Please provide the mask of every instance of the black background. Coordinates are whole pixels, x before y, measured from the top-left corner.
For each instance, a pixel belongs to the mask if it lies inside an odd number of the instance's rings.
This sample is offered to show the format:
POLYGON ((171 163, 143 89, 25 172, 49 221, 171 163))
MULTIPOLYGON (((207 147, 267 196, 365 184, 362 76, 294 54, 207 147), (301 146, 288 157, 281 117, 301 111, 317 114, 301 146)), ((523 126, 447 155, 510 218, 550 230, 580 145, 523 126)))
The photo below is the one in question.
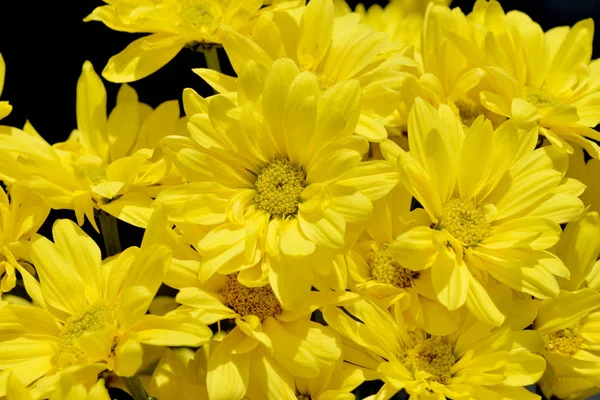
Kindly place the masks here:
MULTIPOLYGON (((29 120, 42 136, 52 143, 63 141, 76 126, 75 105, 76 83, 85 60, 91 60, 98 74, 111 56, 119 52, 128 44, 141 35, 113 31, 98 22, 81 22, 95 7, 104 4, 99 0, 50 1, 46 0, 0 0, 0 50, 7 65, 7 77, 1 99, 10 101, 14 108, 12 114, 0 123, 20 127, 29 120)), ((202 54, 184 49, 175 59, 151 76, 131 84, 138 92, 140 100, 154 107, 164 101, 180 98, 183 89, 191 86, 201 94, 210 95, 212 90, 190 69, 205 66, 202 54)), ((582 19, 590 17, 600 22, 600 0, 500 0, 505 11, 516 9, 526 12, 546 30, 558 25, 572 25, 582 19)), ((123 247, 140 244, 142 231, 119 222, 123 247)), ((73 211, 54 211, 39 233, 51 237, 50 229, 55 218, 74 218, 73 211)), ((112 109, 119 85, 105 82, 108 94, 108 110, 112 109)), ((474 4, 474 0, 456 0, 452 5, 461 7, 465 13, 469 12, 474 4)), ((87 222, 84 228, 94 239, 101 243, 100 237, 87 222)), ((600 41, 597 35, 594 42, 594 58, 599 56, 600 41)), ((225 57, 221 53, 221 60, 226 72, 233 72, 227 67, 225 57)), ((387 3, 382 1, 365 1, 366 5, 387 3)), ((112 397, 123 398, 127 397, 113 392, 112 397)), ((359 1, 349 1, 353 8, 359 1)))

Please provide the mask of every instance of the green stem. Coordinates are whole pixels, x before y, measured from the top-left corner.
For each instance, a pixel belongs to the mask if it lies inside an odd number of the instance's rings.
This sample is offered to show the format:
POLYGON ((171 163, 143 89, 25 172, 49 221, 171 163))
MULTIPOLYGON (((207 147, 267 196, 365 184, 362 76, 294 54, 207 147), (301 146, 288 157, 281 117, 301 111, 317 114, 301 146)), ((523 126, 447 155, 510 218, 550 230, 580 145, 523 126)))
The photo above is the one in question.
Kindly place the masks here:
POLYGON ((149 396, 146 392, 138 376, 132 376, 130 377, 122 377, 123 381, 128 390, 130 395, 132 396, 134 400, 151 400, 156 398, 149 396))
POLYGON ((107 257, 112 256, 121 252, 121 248, 117 223, 117 219, 111 215, 101 210, 99 213, 100 230, 104 240, 104 244, 106 252, 107 257))
POLYGON ((221 73, 221 68, 218 56, 218 49, 217 45, 213 45, 202 47, 202 51, 204 54, 206 63, 208 68, 216 71, 221 73))

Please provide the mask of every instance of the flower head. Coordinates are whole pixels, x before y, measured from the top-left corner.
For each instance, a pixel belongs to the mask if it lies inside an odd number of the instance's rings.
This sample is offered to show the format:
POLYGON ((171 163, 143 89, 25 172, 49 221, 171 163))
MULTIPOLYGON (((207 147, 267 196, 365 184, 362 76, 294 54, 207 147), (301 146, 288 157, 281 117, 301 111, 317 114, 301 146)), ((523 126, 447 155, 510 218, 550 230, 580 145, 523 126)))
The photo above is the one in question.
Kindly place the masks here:
MULTIPOLYGON (((39 282, 30 275, 23 273, 25 287, 33 302, 32 306, 8 304, 0 309, 0 316, 6 323, 0 330, 0 348, 6 349, 7 359, 0 378, 13 374, 31 390, 37 390, 43 398, 56 389, 57 380, 64 374, 70 374, 69 366, 101 365, 95 375, 104 370, 113 371, 121 376, 132 376, 142 364, 142 343, 161 346, 200 346, 210 338, 210 330, 204 325, 186 316, 164 317, 145 314, 170 264, 170 252, 165 246, 151 246, 140 249, 133 247, 102 263, 99 247, 76 224, 67 220, 58 220, 53 227, 54 243, 39 235, 32 239, 31 258, 39 276, 39 282)), ((5 379, 0 379, 0 395, 6 394, 5 379)))
POLYGON ((304 0, 277 0, 267 7, 260 9, 268 1, 258 0, 163 0, 156 1, 132 0, 125 1, 105 0, 106 5, 98 7, 83 21, 98 21, 115 30, 127 32, 143 32, 152 34, 136 40, 120 53, 110 59, 103 72, 103 76, 108 80, 114 82, 129 82, 141 79, 155 72, 175 57, 183 47, 190 43, 208 45, 222 43, 222 25, 238 31, 248 31, 252 20, 259 16, 281 9, 297 7, 304 4, 304 0))
POLYGON ((402 183, 424 208, 432 221, 429 227, 416 227, 400 235, 387 247, 390 253, 402 266, 417 271, 429 270, 434 290, 439 301, 452 311, 465 304, 478 318, 496 325, 502 324, 503 318, 486 293, 485 286, 490 276, 515 290, 527 293, 541 299, 556 297, 560 293, 556 277, 568 278, 569 272, 560 259, 547 250, 558 241, 561 230, 559 224, 576 219, 583 213, 583 205, 577 197, 583 190, 581 183, 565 176, 568 163, 568 156, 552 147, 534 148, 537 141, 535 132, 519 131, 513 121, 506 122, 494 131, 490 122, 480 116, 466 133, 458 119, 447 106, 443 105, 437 110, 418 98, 409 118, 409 154, 391 143, 383 145, 387 159, 396 160, 402 183))
POLYGON ((381 309, 369 300, 363 299, 344 305, 345 312, 338 307, 325 307, 324 316, 328 324, 351 341, 365 348, 373 359, 380 360, 371 367, 376 368, 385 384, 378 394, 379 398, 390 398, 404 388, 411 396, 422 397, 458 399, 467 398, 491 398, 498 396, 514 399, 529 399, 530 393, 523 387, 537 381, 545 369, 544 358, 534 354, 538 347, 534 343, 538 335, 534 332, 515 332, 524 328, 525 318, 512 326, 508 325, 496 328, 470 318, 462 319, 458 331, 449 335, 430 335, 419 329, 408 331, 400 314, 393 315, 381 309))
MULTIPOLYGON (((161 142, 167 156, 190 183, 164 191, 157 200, 157 206, 164 205, 170 220, 185 230, 190 224, 211 227, 210 232, 201 238, 197 237, 190 241, 203 257, 199 278, 204 282, 217 271, 226 275, 240 270, 240 281, 258 280, 262 286, 269 282, 278 300, 287 308, 297 307, 313 285, 341 290, 345 289, 345 261, 341 254, 344 247, 358 228, 357 222, 367 219, 372 209, 371 199, 382 197, 396 184, 395 174, 383 161, 372 163, 361 162, 362 155, 368 150, 368 140, 353 134, 359 116, 360 90, 356 81, 341 82, 321 94, 316 76, 308 71, 300 72, 292 60, 280 59, 274 63, 259 98, 240 107, 221 94, 198 102, 205 102, 205 111, 190 115, 191 138, 167 137, 161 142)), ((239 77, 240 96, 251 97, 256 70, 239 77)), ((186 108, 192 110, 192 102, 189 98, 186 108)))
MULTIPOLYGON (((387 136, 383 120, 394 111, 400 99, 397 92, 400 87, 401 76, 397 66, 410 61, 397 50, 388 48, 389 41, 383 33, 374 32, 371 28, 359 22, 358 15, 353 14, 335 18, 333 0, 312 0, 306 7, 298 9, 295 13, 279 13, 273 18, 261 17, 254 26, 250 37, 231 30, 224 30, 223 45, 238 76, 249 64, 256 65, 253 86, 260 87, 261 83, 278 58, 284 57, 293 61, 300 71, 311 71, 316 77, 321 93, 339 83, 353 79, 359 82, 362 95, 361 112, 354 132, 378 143, 387 136)), ((219 92, 234 97, 237 90, 234 78, 206 69, 196 69, 195 71, 219 92)), ((241 101, 246 99, 237 95, 241 101)))
POLYGON ((94 209, 101 209, 122 220, 140 227, 146 226, 152 210, 152 200, 167 184, 180 182, 181 177, 167 165, 158 146, 159 140, 166 135, 181 131, 185 127, 180 122, 178 101, 165 102, 154 110, 147 105, 139 102, 136 92, 126 84, 122 86, 117 97, 117 104, 107 118, 106 111, 106 92, 103 84, 90 63, 86 62, 77 85, 77 127, 66 141, 51 146, 28 124, 21 130, 9 127, 0 127, 0 154, 9 161, 0 165, 0 176, 9 182, 24 181, 54 209, 74 209, 79 225, 83 224, 85 217, 95 226, 94 209))
POLYGON ((524 13, 513 11, 505 14, 499 2, 495 0, 479 0, 468 18, 471 34, 470 39, 464 41, 453 35, 448 38, 479 66, 485 70, 488 87, 480 95, 482 105, 493 113, 508 117, 525 126, 535 126, 557 148, 570 153, 574 152, 571 143, 583 147, 596 159, 600 158, 600 148, 594 141, 600 140, 600 135, 593 129, 600 121, 595 103, 599 91, 597 64, 591 60, 594 23, 592 19, 583 20, 571 27, 556 27, 544 33, 540 26, 524 13))

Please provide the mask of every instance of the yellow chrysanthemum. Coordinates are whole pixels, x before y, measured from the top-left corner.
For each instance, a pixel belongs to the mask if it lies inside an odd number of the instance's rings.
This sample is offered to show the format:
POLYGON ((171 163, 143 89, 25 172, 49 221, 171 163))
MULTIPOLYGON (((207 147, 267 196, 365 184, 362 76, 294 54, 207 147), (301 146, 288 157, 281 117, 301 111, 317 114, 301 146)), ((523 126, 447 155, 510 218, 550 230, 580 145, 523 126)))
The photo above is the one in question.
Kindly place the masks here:
POLYGON ((0 165, 0 176, 9 182, 24 181, 54 209, 74 209, 79 225, 83 224, 85 215, 95 227, 94 209, 100 209, 124 221, 144 228, 152 212, 152 200, 166 185, 180 183, 181 179, 165 162, 158 144, 161 137, 185 130, 185 119, 180 119, 178 101, 164 102, 154 110, 147 105, 139 102, 136 92, 126 84, 122 86, 117 97, 117 104, 107 119, 106 112, 106 92, 103 84, 90 63, 86 62, 77 85, 77 127, 66 142, 50 145, 28 124, 21 130, 7 126, 0 127, 0 154, 4 161, 0 165))
POLYGON ((100 21, 113 30, 128 32, 153 33, 134 41, 120 53, 112 57, 108 62, 102 73, 103 77, 112 82, 129 82, 141 79, 155 72, 173 59, 185 45, 190 43, 217 44, 222 42, 222 28, 223 24, 237 31, 246 31, 250 29, 250 22, 257 17, 278 10, 297 7, 304 4, 304 0, 276 0, 272 1, 256 0, 162 0, 155 1, 147 0, 104 0, 107 5, 98 7, 83 21, 100 21), (261 9, 265 4, 270 6, 261 9))
POLYGON ((20 184, 13 184, 9 193, 10 199, 0 186, 0 293, 4 293, 14 289, 16 282, 16 277, 15 273, 17 269, 33 272, 30 266, 31 260, 29 252, 29 240, 43 224, 49 213, 49 208, 39 195, 32 192, 27 186, 20 184))
POLYGON ((48 390, 30 390, 14 375, 8 375, 6 396, 6 400, 34 400, 39 399, 41 394, 49 400, 111 400, 106 385, 105 379, 99 377, 105 368, 104 364, 97 363, 90 365, 69 367, 64 369, 62 374, 50 377, 41 378, 36 387, 51 387, 54 389, 48 390))
POLYGON ((325 307, 324 316, 329 325, 347 338, 368 351, 378 362, 374 365, 385 383, 374 399, 388 399, 404 388, 413 398, 448 399, 481 399, 504 398, 514 400, 526 400, 539 398, 522 387, 535 383, 543 373, 545 366, 544 358, 531 353, 539 348, 536 342, 538 335, 531 331, 518 332, 531 322, 531 318, 518 318, 511 324, 496 328, 471 318, 463 318, 459 330, 454 334, 442 336, 430 335, 421 330, 408 331, 400 315, 393 316, 365 298, 344 306, 345 311, 338 307, 325 307))
POLYGON ((562 262, 547 250, 558 241, 561 231, 559 224, 576 219, 583 213, 583 204, 577 197, 585 189, 581 182, 565 177, 569 156, 551 146, 534 149, 538 138, 534 131, 519 131, 514 122, 508 121, 494 131, 491 123, 479 116, 467 133, 449 107, 442 105, 439 110, 418 98, 409 117, 409 140, 410 154, 389 142, 382 146, 386 159, 397 163, 402 183, 423 207, 431 219, 431 227, 416 227, 398 236, 387 249, 399 264, 414 271, 429 270, 434 291, 439 301, 452 311, 465 304, 478 319, 500 326, 504 318, 486 292, 485 287, 489 275, 513 289, 544 299, 559 296, 559 287, 555 276, 568 278, 569 272, 562 262))
MULTIPOLYGON (((5 76, 6 70, 6 66, 3 58, 0 53, 0 94, 1 96, 4 86, 5 76)), ((6 101, 0 101, 0 120, 4 118, 9 115, 12 110, 12 106, 6 101)))
POLYGON ((359 293, 375 301, 382 307, 389 307, 399 302, 404 310, 406 319, 411 328, 416 326, 432 334, 442 335, 451 333, 458 327, 458 314, 440 305, 431 284, 431 277, 427 272, 423 273, 405 268, 392 257, 387 248, 397 236, 417 226, 429 226, 431 221, 423 208, 410 212, 412 196, 399 184, 390 194, 374 203, 373 216, 365 223, 365 229, 351 251, 348 272, 359 293))
POLYGON ((586 189, 580 197, 584 204, 589 207, 589 211, 595 211, 600 213, 600 160, 594 159, 590 159, 586 161, 583 152, 579 147, 575 146, 573 155, 570 156, 569 164, 569 168, 566 175, 572 177, 586 185, 586 189))
POLYGON ((600 392, 600 292, 600 282, 598 278, 600 270, 600 262, 596 260, 600 254, 600 218, 597 212, 591 212, 579 221, 568 224, 556 247, 556 252, 571 272, 570 280, 560 280, 561 291, 558 298, 545 300, 540 303, 537 317, 533 324, 533 329, 543 335, 545 348, 541 353, 545 358, 549 366, 540 383, 542 390, 547 398, 554 396, 563 399, 582 399, 600 392))
MULTIPOLYGON (((388 41, 385 34, 375 32, 367 26, 359 23, 359 15, 351 15, 335 18, 333 0, 311 0, 305 8, 298 9, 297 13, 278 13, 270 18, 265 16, 258 19, 249 38, 233 30, 224 30, 223 45, 235 71, 239 76, 250 63, 254 66, 256 83, 252 84, 257 88, 277 59, 284 57, 292 59, 301 71, 310 71, 315 74, 322 92, 341 82, 354 78, 359 82, 362 94, 360 119, 354 131, 372 141, 380 141, 387 136, 383 123, 385 118, 395 110, 400 99, 397 92, 400 87, 400 72, 395 70, 403 64, 412 62, 395 51, 387 51, 388 41)), ((219 92, 234 98, 237 90, 235 79, 208 69, 196 69, 195 71, 219 92)))
POLYGON ((70 373, 67 368, 72 365, 101 364, 103 370, 111 370, 120 376, 131 377, 142 364, 142 343, 158 346, 200 346, 213 335, 207 327, 191 318, 183 316, 162 317, 145 314, 170 264, 170 251, 164 246, 129 248, 118 256, 102 262, 100 249, 77 225, 68 220, 58 220, 53 227, 54 244, 44 237, 36 236, 32 239, 31 256, 39 277, 39 282, 27 274, 23 274, 25 287, 33 302, 33 306, 8 304, 0 308, 0 352, 4 355, 0 363, 0 397, 6 394, 5 377, 12 373, 32 390, 36 390, 42 398, 56 389, 56 385, 43 383, 40 378, 47 376, 57 385, 57 375, 70 373))
MULTIPOLYGON (((181 305, 175 311, 167 312, 167 316, 189 315, 212 327, 217 332, 207 348, 191 362, 192 355, 181 354, 167 356, 180 372, 186 365, 199 371, 189 379, 189 393, 207 393, 211 400, 219 399, 230 400, 246 398, 255 400, 268 399, 276 400, 289 398, 289 394, 294 392, 294 377, 316 378, 323 376, 340 356, 339 338, 325 327, 310 320, 311 313, 320 306, 339 304, 357 298, 356 294, 345 292, 308 292, 303 298, 303 304, 296 312, 286 311, 278 300, 271 286, 247 286, 238 279, 241 274, 235 273, 226 275, 216 274, 203 283, 196 279, 200 265, 199 256, 184 239, 195 236, 194 226, 178 225, 175 231, 159 206, 146 232, 142 246, 167 244, 174 254, 171 270, 164 282, 180 290, 175 298, 181 305)), ((165 368, 153 378, 153 390, 162 393, 168 392, 174 378, 180 381, 190 374, 176 378, 165 368)))
POLYGON ((581 21, 572 27, 556 27, 544 33, 540 26, 523 13, 515 11, 505 14, 499 2, 495 0, 478 0, 469 18, 473 33, 472 40, 464 40, 454 34, 449 37, 472 60, 486 71, 490 89, 481 93, 481 102, 490 111, 513 119, 520 124, 538 126, 540 133, 559 149, 572 153, 570 142, 583 147, 596 159, 600 158, 600 147, 590 139, 600 140, 600 134, 593 129, 600 121, 600 110, 597 99, 600 95, 600 63, 591 60, 594 23, 591 19, 581 21))
MULTIPOLYGON (((206 386, 206 378, 210 356, 221 344, 221 339, 226 335, 222 332, 216 339, 203 346, 196 351, 186 348, 170 349, 164 354, 149 380, 149 394, 161 400, 209 400, 208 393, 206 386)), ((343 362, 341 357, 328 368, 322 368, 319 376, 310 379, 294 378, 293 382, 288 379, 284 379, 284 384, 268 393, 258 390, 251 377, 249 381, 249 388, 242 400, 262 400, 266 399, 287 400, 326 400, 331 399, 350 400, 355 398, 350 392, 366 379, 362 369, 343 362)), ((221 388, 225 393, 227 388, 221 388)), ((260 367, 265 368, 266 364, 260 367)), ((278 384, 281 382, 272 382, 278 384)))
MULTIPOLYGON (((190 183, 164 191, 157 199, 156 205, 164 205, 170 220, 183 229, 190 224, 214 228, 207 235, 191 242, 203 257, 199 280, 205 281, 216 272, 227 274, 240 271, 240 281, 255 285, 270 283, 279 301, 287 308, 292 309, 301 304, 312 286, 342 290, 346 288, 346 265, 341 253, 346 243, 346 236, 355 234, 360 222, 368 218, 372 209, 371 199, 381 198, 396 184, 395 175, 383 162, 360 162, 361 158, 368 148, 368 140, 353 134, 360 111, 360 89, 356 81, 346 81, 335 85, 322 94, 315 75, 307 71, 301 73, 291 59, 281 59, 275 62, 262 90, 257 94, 252 91, 256 69, 249 68, 239 79, 240 97, 258 96, 256 102, 246 102, 241 109, 222 95, 211 97, 206 107, 209 113, 192 114, 188 125, 192 138, 168 137, 161 142, 167 156, 190 183)), ((193 111, 193 101, 188 98, 186 110, 193 111)))

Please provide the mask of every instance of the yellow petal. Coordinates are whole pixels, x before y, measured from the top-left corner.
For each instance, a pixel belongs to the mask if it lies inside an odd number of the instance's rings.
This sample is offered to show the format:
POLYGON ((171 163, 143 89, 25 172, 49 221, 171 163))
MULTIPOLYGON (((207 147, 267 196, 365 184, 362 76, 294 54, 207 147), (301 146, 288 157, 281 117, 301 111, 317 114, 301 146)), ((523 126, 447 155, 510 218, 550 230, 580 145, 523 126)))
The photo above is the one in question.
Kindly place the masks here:
POLYGON ((207 366, 206 385, 208 390, 209 398, 217 400, 241 400, 244 396, 247 390, 249 375, 250 354, 232 354, 231 350, 234 338, 230 333, 225 338, 211 355, 207 366))
POLYGON ((100 78, 96 73, 91 63, 87 60, 83 66, 82 73, 77 84, 77 102, 76 106, 77 116, 77 125, 80 136, 80 140, 87 153, 96 155, 104 160, 108 160, 108 138, 106 132, 107 117, 106 116, 106 90, 100 78))
POLYGON ((112 57, 108 62, 102 73, 103 77, 112 82, 119 83, 136 81, 145 77, 155 72, 171 60, 184 47, 186 40, 180 36, 162 33, 156 33, 151 35, 140 38, 136 40, 129 45, 120 53, 112 57))
POLYGON ((143 228, 147 227, 149 221, 152 214, 153 208, 152 209, 153 202, 151 198, 145 194, 137 192, 130 192, 106 204, 101 205, 100 208, 116 218, 138 227, 143 228))
POLYGON ((178 347, 182 346, 189 347, 199 347, 209 341, 212 336, 212 331, 205 325, 201 323, 194 318, 186 316, 164 316, 146 315, 131 328, 137 332, 137 340, 145 344, 156 346, 167 346, 178 347))
MULTIPOLYGON (((480 117, 475 120, 465 137, 461 153, 458 175, 458 186, 462 201, 467 201, 476 197, 484 186, 489 176, 493 166, 493 147, 489 143, 493 136, 493 128, 490 121, 480 117)), ((450 190, 454 189, 452 184, 450 190)))
POLYGON ((438 251, 434 242, 434 231, 428 227, 416 227, 398 236, 387 248, 390 254, 395 260, 406 268, 417 271, 423 270, 430 267, 436 259, 438 251))
POLYGON ((309 69, 317 66, 328 50, 332 36, 333 30, 334 11, 333 2, 325 0, 316 0, 305 8, 300 22, 301 38, 298 45, 297 56, 300 64, 303 69, 309 69))
POLYGON ((471 279, 471 276, 465 264, 441 252, 431 267, 431 276, 433 287, 439 301, 450 310, 454 310, 462 306, 466 301, 471 279))
POLYGON ((115 357, 114 372, 118 375, 124 377, 129 377, 135 375, 138 370, 142 365, 143 361, 143 349, 141 343, 135 340, 131 339, 118 344, 115 350, 115 357))
POLYGON ((8 378, 6 400, 34 400, 33 396, 29 392, 25 386, 15 375, 11 374, 8 378))
POLYGON ((312 268, 308 268, 301 260, 291 260, 288 262, 276 262, 272 263, 269 273, 269 281, 274 292, 284 308, 292 310, 298 309, 306 299, 313 282, 313 273, 312 268))
POLYGON ((600 294, 594 290, 589 288, 585 288, 574 292, 561 291, 559 297, 555 299, 548 299, 541 303, 538 311, 538 315, 535 322, 535 329, 542 333, 554 332, 572 325, 600 306, 600 294))
POLYGON ((106 128, 110 145, 110 155, 112 162, 128 154, 136 140, 140 122, 141 121, 137 94, 134 89, 125 84, 120 88, 117 100, 117 104, 110 114, 106 128))
POLYGON ((488 323, 494 326, 501 326, 505 319, 505 316, 498 309, 481 283, 471 276, 466 302, 466 306, 478 320, 488 323))

